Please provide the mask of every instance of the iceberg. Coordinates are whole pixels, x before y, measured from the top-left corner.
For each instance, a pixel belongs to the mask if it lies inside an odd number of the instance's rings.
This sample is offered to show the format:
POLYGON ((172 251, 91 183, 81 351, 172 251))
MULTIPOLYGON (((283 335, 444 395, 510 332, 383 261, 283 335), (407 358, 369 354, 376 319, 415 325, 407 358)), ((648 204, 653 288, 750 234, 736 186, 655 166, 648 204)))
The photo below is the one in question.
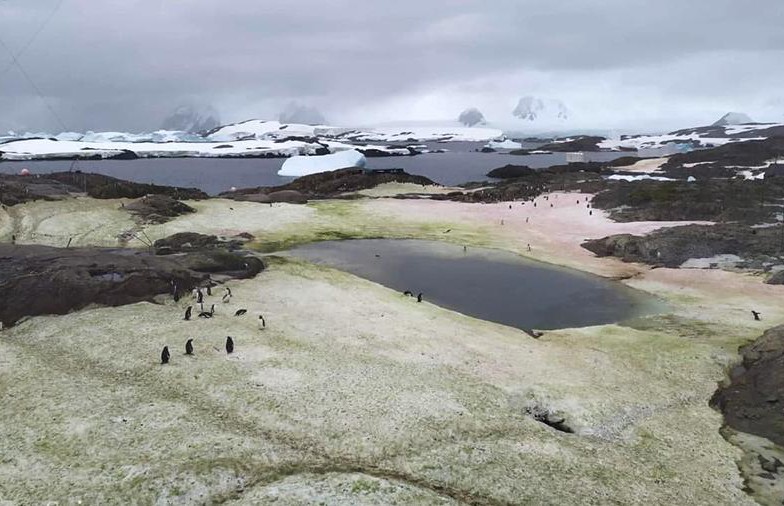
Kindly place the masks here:
POLYGON ((508 150, 521 149, 522 147, 521 143, 517 142, 508 139, 503 141, 492 141, 485 145, 485 147, 496 149, 506 149, 508 150))
POLYGON ((353 149, 327 155, 313 156, 295 156, 286 160, 278 172, 279 176, 302 176, 352 167, 365 167, 367 162, 365 156, 361 153, 353 149))

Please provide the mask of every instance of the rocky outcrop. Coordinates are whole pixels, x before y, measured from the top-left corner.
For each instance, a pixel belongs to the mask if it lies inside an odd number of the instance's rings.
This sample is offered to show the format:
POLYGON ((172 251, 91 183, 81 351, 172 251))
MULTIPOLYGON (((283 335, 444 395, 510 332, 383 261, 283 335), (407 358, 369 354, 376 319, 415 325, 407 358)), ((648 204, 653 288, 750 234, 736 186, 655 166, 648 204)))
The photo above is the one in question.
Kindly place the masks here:
POLYGON ((72 185, 66 184, 56 180, 36 175, 28 175, 24 176, 18 175, 0 174, 0 201, 3 205, 12 206, 23 203, 36 200, 54 200, 64 198, 73 193, 81 191, 72 185))
POLYGON ((509 179, 532 175, 537 171, 527 166, 513 165, 509 164, 495 169, 494 169, 487 173, 487 177, 498 179, 509 179))
POLYGON ((237 200, 247 200, 259 202, 289 202, 302 203, 309 199, 319 199, 339 197, 343 194, 373 188, 381 184, 392 182, 405 183, 412 183, 422 185, 435 185, 433 181, 425 177, 412 175, 400 170, 384 170, 376 171, 359 168, 348 168, 334 171, 322 172, 300 177, 288 184, 276 187, 261 187, 245 189, 221 193, 219 197, 237 200))
POLYGON ((164 223, 172 218, 186 214, 195 213, 195 209, 167 195, 147 195, 123 206, 133 214, 137 216, 145 223, 152 223, 157 224, 164 223))
POLYGON ((0 174, 0 202, 10 206, 34 200, 50 200, 61 199, 73 194, 85 193, 91 197, 101 199, 126 198, 140 198, 150 194, 162 195, 177 199, 189 199, 196 200, 209 198, 207 194, 195 188, 183 188, 131 182, 100 174, 86 173, 79 171, 48 173, 22 176, 18 175, 0 174))
POLYGON ((578 136, 569 140, 558 141, 542 145, 533 150, 524 149, 512 151, 510 154, 521 155, 527 155, 534 151, 567 152, 576 152, 580 151, 595 152, 601 151, 598 144, 606 138, 595 136, 578 136))
POLYGON ((636 236, 628 234, 620 234, 583 242, 582 247, 601 257, 613 256, 627 262, 637 262, 675 268, 680 266, 689 259, 698 258, 711 258, 720 255, 736 255, 743 259, 741 267, 764 269, 766 265, 781 263, 779 257, 782 253, 782 231, 775 228, 753 228, 738 224, 723 224, 721 225, 690 225, 660 229, 645 236, 636 236))
POLYGON ((631 182, 621 181, 609 182, 602 191, 595 196, 592 202, 596 208, 608 210, 615 221, 678 221, 693 220, 726 222, 735 221, 750 224, 775 223, 781 201, 784 196, 784 177, 761 181, 729 180, 722 179, 689 181, 655 181, 647 180, 631 182))
POLYGON ((696 150, 686 153, 672 155, 661 168, 665 173, 675 176, 692 174, 695 167, 684 167, 684 165, 701 164, 698 168, 709 172, 705 174, 721 175, 723 169, 730 169, 735 173, 737 167, 755 167, 762 166, 767 162, 784 156, 784 132, 764 140, 753 140, 730 143, 710 149, 696 150))
MULTIPOLYGON (((779 445, 784 445, 784 325, 768 329, 759 339, 748 345, 741 347, 739 351, 743 362, 731 371, 728 383, 721 386, 711 400, 711 405, 723 413, 725 424, 736 430, 766 438, 779 445)), ((779 465, 775 463, 771 466, 777 469, 765 469, 771 472, 776 472, 779 465)))
POLYGON ((86 193, 91 197, 102 199, 129 198, 138 198, 151 194, 165 195, 180 200, 196 200, 209 198, 207 194, 195 188, 184 188, 132 182, 123 180, 100 174, 86 173, 79 171, 59 172, 44 175, 43 178, 58 181, 86 193))
POLYGON ((114 250, 90 248, 56 248, 41 246, 0 244, 0 287, 8 295, 0 306, 0 320, 5 327, 11 326, 24 317, 48 314, 63 314, 94 304, 115 306, 144 301, 153 301, 156 296, 168 294, 172 297, 186 294, 194 287, 205 283, 213 273, 233 277, 252 277, 263 269, 263 263, 256 257, 244 256, 223 250, 203 251, 167 257, 156 256, 133 250, 114 250))
POLYGON ((156 240, 153 244, 153 249, 157 255, 164 255, 219 248, 236 249, 240 244, 227 243, 221 240, 216 236, 190 232, 183 232, 174 234, 165 238, 156 240))

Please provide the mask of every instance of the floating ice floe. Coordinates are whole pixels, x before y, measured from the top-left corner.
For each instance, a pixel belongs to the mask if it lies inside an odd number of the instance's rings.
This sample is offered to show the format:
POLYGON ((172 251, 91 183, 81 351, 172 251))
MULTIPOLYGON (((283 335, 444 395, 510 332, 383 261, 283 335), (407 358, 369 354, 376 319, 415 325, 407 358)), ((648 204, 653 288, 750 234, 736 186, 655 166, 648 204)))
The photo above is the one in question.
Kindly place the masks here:
POLYGON ((328 155, 312 156, 295 156, 286 160, 278 172, 279 176, 302 176, 352 167, 365 167, 367 162, 365 156, 361 153, 355 150, 348 150, 328 155))
POLYGON ((521 149, 522 145, 519 143, 508 139, 503 141, 491 141, 484 146, 493 149, 505 149, 510 150, 517 149, 521 149))

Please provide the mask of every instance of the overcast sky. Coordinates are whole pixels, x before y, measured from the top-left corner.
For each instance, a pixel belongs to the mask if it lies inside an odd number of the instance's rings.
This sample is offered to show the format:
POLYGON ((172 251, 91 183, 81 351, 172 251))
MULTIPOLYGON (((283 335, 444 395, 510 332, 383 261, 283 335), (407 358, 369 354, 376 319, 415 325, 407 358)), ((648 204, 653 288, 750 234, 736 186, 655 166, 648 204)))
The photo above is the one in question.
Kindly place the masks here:
POLYGON ((165 116, 182 103, 212 104, 226 123, 255 117, 273 119, 290 100, 317 107, 332 124, 368 124, 389 121, 453 119, 466 107, 478 107, 493 124, 525 127, 510 114, 520 97, 528 95, 562 100, 571 112, 570 125, 581 128, 629 128, 649 130, 706 124, 730 110, 745 112, 757 120, 784 121, 784 0, 403 0, 389 1, 351 0, 0 0, 0 38, 15 55, 31 80, 13 65, 7 49, 0 45, 0 130, 41 130, 123 130, 140 131, 158 128, 165 116), (44 95, 48 108, 33 87, 44 95))

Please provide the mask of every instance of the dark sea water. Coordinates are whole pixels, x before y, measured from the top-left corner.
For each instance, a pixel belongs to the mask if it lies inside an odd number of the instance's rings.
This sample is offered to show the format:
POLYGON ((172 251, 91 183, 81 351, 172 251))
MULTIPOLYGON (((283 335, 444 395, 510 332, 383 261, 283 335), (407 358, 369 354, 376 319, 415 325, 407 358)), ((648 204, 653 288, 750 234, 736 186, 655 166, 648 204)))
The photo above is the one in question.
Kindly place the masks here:
MULTIPOLYGON (((198 158, 155 158, 151 159, 79 161, 74 168, 86 172, 94 172, 137 182, 186 187, 195 187, 214 195, 234 187, 274 186, 288 183, 294 178, 278 176, 277 172, 286 159, 220 159, 198 158)), ((431 153, 414 156, 400 156, 368 159, 368 168, 402 168, 412 174, 423 175, 438 183, 445 185, 455 185, 473 181, 487 181, 486 173, 491 170, 508 164, 525 165, 535 168, 542 168, 565 163, 565 153, 519 156, 506 153, 481 153, 476 151, 483 143, 448 143, 430 146, 451 150, 444 153, 431 153)), ((27 168, 33 173, 44 173, 70 170, 72 161, 36 161, 32 162, 0 162, 0 173, 17 173, 23 168, 27 168)), ((586 153, 587 161, 608 161, 630 153, 586 153)))
POLYGON ((329 241, 301 246, 286 252, 295 257, 340 269, 400 291, 422 292, 426 301, 478 318, 522 329, 550 329, 578 327, 619 322, 631 318, 661 311, 664 307, 657 299, 613 281, 577 271, 528 260, 510 253, 470 247, 464 252, 461 246, 430 241, 378 239, 374 240, 329 241))

